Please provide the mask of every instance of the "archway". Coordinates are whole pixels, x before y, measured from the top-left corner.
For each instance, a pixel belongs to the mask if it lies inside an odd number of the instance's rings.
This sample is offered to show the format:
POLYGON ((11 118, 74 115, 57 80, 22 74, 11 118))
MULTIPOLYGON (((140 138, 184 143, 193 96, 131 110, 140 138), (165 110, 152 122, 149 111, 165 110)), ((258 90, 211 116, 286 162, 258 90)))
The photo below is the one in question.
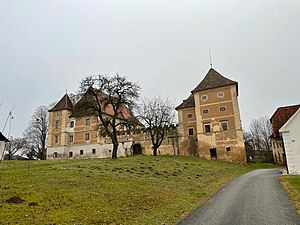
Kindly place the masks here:
POLYGON ((142 153, 142 148, 141 144, 134 144, 133 147, 133 155, 141 155, 142 153))

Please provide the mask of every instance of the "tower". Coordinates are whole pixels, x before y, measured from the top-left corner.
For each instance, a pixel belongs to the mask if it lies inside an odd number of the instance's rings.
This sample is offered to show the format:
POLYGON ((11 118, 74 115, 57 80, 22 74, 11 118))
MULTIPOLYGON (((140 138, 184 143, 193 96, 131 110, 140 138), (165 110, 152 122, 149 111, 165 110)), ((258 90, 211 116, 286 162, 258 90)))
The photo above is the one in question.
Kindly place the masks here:
POLYGON ((191 141, 197 141, 197 152, 201 158, 210 159, 222 159, 220 160, 242 163, 246 162, 246 158, 243 134, 238 103, 238 83, 223 76, 215 70, 211 68, 200 83, 192 91, 190 97, 177 107, 179 122, 179 134, 181 137, 181 142, 180 147, 183 154, 191 153, 191 148, 195 148, 195 146, 191 145, 191 141))

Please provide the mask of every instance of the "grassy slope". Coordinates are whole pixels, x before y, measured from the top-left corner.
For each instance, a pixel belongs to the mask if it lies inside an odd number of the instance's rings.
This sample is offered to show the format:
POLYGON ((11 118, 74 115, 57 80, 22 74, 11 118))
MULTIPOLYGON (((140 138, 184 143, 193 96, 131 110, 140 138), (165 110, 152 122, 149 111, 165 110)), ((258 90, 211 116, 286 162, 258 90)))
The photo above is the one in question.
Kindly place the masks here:
POLYGON ((0 182, 0 224, 117 224, 174 224, 178 222, 197 206, 201 204, 222 186, 233 178, 253 168, 236 165, 224 162, 208 161, 193 157, 143 157, 121 158, 117 160, 104 159, 94 160, 67 160, 45 161, 6 161, 0 164, 0 168, 4 168, 0 182), (19 204, 6 203, 6 200, 17 195, 26 201, 19 204), (37 202, 38 206, 27 206, 31 202, 37 202))
POLYGON ((284 188, 287 192, 289 197, 293 203, 293 204, 297 210, 297 211, 300 215, 300 176, 282 176, 281 175, 280 180, 284 188))

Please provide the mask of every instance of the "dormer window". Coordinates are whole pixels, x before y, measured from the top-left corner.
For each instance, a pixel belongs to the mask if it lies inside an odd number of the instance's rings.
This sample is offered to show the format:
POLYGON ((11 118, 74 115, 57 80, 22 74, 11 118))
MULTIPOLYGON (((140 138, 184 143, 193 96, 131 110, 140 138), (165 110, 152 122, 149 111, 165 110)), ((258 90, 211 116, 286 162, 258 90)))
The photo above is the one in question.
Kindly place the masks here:
POLYGON ((74 128, 74 121, 70 121, 70 128, 74 128))

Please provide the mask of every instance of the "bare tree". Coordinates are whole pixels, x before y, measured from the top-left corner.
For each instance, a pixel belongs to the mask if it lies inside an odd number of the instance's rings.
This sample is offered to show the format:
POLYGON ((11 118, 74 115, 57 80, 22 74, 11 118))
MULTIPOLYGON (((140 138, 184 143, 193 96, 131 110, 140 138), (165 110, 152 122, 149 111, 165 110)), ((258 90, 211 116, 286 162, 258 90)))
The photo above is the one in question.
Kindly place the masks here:
POLYGON ((11 160, 14 155, 19 152, 23 151, 26 147, 26 139, 24 138, 19 137, 15 138, 11 137, 8 143, 6 143, 5 148, 5 159, 10 160, 11 160))
POLYGON ((141 121, 145 127, 145 131, 150 135, 152 143, 153 153, 154 156, 157 156, 157 151, 166 136, 168 131, 173 127, 175 116, 174 106, 169 99, 163 99, 160 97, 156 97, 151 99, 145 98, 140 103, 138 110, 138 116, 141 121))
POLYGON ((105 136, 109 136, 113 144, 112 158, 117 160, 118 140, 118 135, 121 130, 127 130, 138 123, 137 119, 133 115, 131 111, 135 105, 135 103, 139 96, 140 87, 137 83, 129 81, 126 77, 117 74, 114 76, 110 77, 106 75, 102 75, 90 76, 83 79, 81 83, 81 92, 83 96, 76 106, 78 106, 78 110, 83 110, 79 115, 92 114, 99 118, 100 121, 99 128, 100 135, 105 136))
POLYGON ((25 130, 23 134, 26 139, 28 143, 27 148, 27 153, 30 153, 31 157, 34 154, 36 158, 43 160, 47 159, 46 158, 47 139, 48 125, 48 107, 46 106, 39 106, 35 111, 30 120, 28 126, 25 130))
POLYGON ((247 134, 247 139, 250 145, 256 150, 263 150, 270 151, 271 149, 269 138, 272 133, 272 126, 267 116, 264 116, 257 119, 253 119, 250 124, 249 128, 249 132, 247 134))

